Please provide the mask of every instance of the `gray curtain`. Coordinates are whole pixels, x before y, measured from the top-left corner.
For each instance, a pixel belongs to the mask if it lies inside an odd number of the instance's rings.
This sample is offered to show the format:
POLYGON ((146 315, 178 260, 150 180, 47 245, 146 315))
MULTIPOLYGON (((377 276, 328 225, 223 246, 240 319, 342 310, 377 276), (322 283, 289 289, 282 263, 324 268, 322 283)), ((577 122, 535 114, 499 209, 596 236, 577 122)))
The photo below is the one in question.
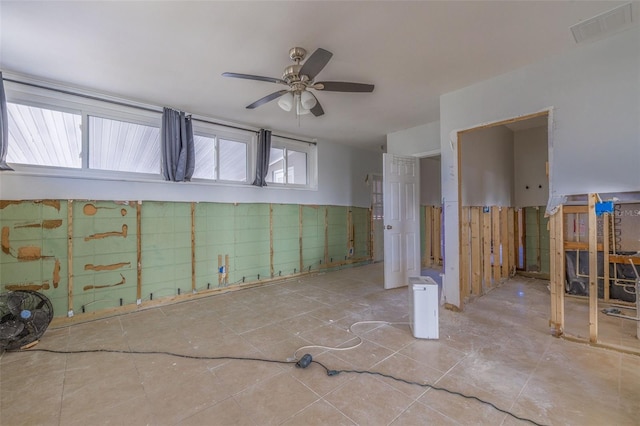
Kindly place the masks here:
POLYGON ((162 172, 165 180, 178 182, 185 181, 190 181, 195 168, 195 154, 193 133, 191 116, 188 116, 183 112, 164 107, 163 111, 161 135, 162 153, 162 172))
POLYGON ((269 130, 261 129, 258 135, 258 143, 256 167, 256 176, 253 185, 262 187, 267 186, 266 178, 269 167, 269 162, 271 143, 271 131, 269 130))
POLYGON ((6 158, 8 150, 8 114, 7 110, 6 99, 2 77, 2 72, 0 72, 0 170, 14 170, 6 164, 6 158))

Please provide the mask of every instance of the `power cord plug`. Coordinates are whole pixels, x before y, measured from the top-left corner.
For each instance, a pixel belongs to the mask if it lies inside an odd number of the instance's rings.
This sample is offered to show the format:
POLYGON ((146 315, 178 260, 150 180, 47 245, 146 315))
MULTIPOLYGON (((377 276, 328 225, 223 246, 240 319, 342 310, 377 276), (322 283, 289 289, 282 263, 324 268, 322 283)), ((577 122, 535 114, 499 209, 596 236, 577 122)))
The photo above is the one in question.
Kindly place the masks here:
POLYGON ((296 367, 300 368, 304 368, 303 369, 308 367, 312 361, 312 357, 311 355, 307 353, 308 354, 303 355, 301 359, 297 362, 296 363, 296 367))

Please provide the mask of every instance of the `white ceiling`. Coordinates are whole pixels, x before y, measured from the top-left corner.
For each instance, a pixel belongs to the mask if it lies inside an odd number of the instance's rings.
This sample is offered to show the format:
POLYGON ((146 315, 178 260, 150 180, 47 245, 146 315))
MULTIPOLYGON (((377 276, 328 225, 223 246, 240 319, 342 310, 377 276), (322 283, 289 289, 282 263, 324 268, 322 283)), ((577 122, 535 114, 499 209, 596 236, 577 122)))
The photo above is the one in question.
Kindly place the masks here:
MULTIPOLYGON (((1 40, 0 63, 2 70, 35 76, 159 106, 169 106, 200 115, 294 135, 379 149, 388 133, 439 120, 439 95, 578 47, 568 27, 626 2, 600 1, 549 1, 337 2, 331 1, 259 2, 15 2, 1 0, 1 40), (318 46, 333 52, 333 58, 316 79, 373 83, 376 87, 372 94, 315 92, 325 111, 324 117, 303 116, 298 120, 293 113, 283 112, 275 101, 250 111, 245 106, 283 86, 262 82, 221 77, 225 71, 281 78, 284 67, 292 63, 287 54, 292 46, 302 46, 312 53, 318 46)), ((634 18, 640 8, 635 1, 634 18)))

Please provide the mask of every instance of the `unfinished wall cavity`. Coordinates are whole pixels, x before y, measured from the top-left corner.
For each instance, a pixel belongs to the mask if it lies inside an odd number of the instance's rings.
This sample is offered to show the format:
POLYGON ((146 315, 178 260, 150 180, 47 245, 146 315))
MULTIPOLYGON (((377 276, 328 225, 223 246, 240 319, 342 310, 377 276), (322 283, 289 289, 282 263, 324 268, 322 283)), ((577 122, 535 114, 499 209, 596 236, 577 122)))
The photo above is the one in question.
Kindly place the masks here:
POLYGON ((253 285, 274 279, 370 261, 370 210, 358 207, 299 205, 295 204, 86 201, 47 200, 43 201, 0 201, 0 221, 2 250, 0 257, 2 290, 30 289, 40 291, 52 300, 56 317, 62 317, 129 309, 186 297, 196 294, 249 284, 253 285))

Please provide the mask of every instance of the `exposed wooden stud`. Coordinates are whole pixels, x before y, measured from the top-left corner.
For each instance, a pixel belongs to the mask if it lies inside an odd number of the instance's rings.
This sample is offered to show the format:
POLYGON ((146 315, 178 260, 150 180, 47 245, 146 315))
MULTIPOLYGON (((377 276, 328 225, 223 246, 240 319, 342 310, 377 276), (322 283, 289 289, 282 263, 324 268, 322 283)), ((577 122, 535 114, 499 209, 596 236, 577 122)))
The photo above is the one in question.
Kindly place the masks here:
POLYGON ((196 231, 195 227, 196 217, 196 203, 192 201, 190 206, 191 220, 191 273, 192 283, 191 281, 192 288, 192 292, 195 292, 197 287, 196 284, 196 231))
MULTIPOLYGON (((520 116, 496 122, 482 125, 475 127, 458 131, 457 135, 459 141, 461 135, 478 130, 492 127, 505 125, 534 118, 541 117, 549 117, 549 111, 541 111, 534 113, 520 116)), ((457 169, 460 170, 460 167, 457 169)))
POLYGON ((353 220, 353 215, 351 209, 348 209, 347 212, 347 251, 349 254, 349 258, 353 254, 354 250, 354 238, 355 236, 353 220))
POLYGON ((495 284, 499 284, 501 276, 500 257, 500 223, 499 206, 492 206, 491 209, 492 231, 492 257, 493 273, 493 277, 495 284))
POLYGON ((482 266, 481 262, 482 258, 481 254, 482 252, 482 234, 480 221, 481 211, 481 207, 471 207, 471 281, 473 293, 477 295, 481 294, 482 288, 482 266))
POLYGON ((433 223, 434 225, 432 231, 432 248, 434 259, 434 264, 438 265, 442 265, 441 240, 441 227, 442 207, 434 206, 432 216, 433 223))
POLYGON ((551 315, 550 324, 554 336, 559 337, 563 334, 564 326, 564 288, 565 274, 564 267, 565 263, 564 254, 563 236, 564 222, 564 216, 561 205, 560 208, 554 215, 549 218, 550 234, 550 282, 551 304, 551 315))
POLYGON ((425 228, 425 251, 423 261, 424 266, 430 267, 434 264, 432 244, 433 244, 432 214, 432 206, 425 206, 424 226, 425 228))
POLYGON ((271 202, 269 205, 269 218, 270 250, 270 277, 273 278, 274 276, 274 244, 273 221, 273 205, 271 202))
POLYGON ((584 205, 566 205, 568 206, 563 206, 564 215, 565 214, 587 214, 588 212, 588 207, 584 205))
POLYGON ((223 284, 226 285, 229 283, 230 264, 229 259, 229 255, 225 253, 224 273, 223 278, 223 284))
POLYGON ((491 221, 491 215, 490 211, 484 212, 484 209, 481 214, 482 228, 482 244, 483 248, 482 252, 483 276, 484 289, 491 287, 491 228, 492 230, 491 221))
POLYGON ((299 271, 302 271, 304 269, 303 248, 303 206, 299 204, 299 271))
POLYGON ((329 259, 330 261, 329 254, 329 223, 328 225, 329 219, 329 207, 325 205, 324 212, 324 263, 325 265, 329 264, 329 259))
POLYGON ((68 310, 69 316, 73 316, 73 200, 68 200, 67 205, 67 251, 68 249, 67 258, 67 264, 68 272, 67 270, 68 280, 68 310))
POLYGON ((509 275, 513 275, 515 272, 517 263, 516 258, 516 231, 515 210, 512 206, 507 209, 507 227, 508 231, 507 242, 508 248, 507 246, 508 271, 509 275))
POLYGON ((136 267, 137 271, 136 292, 136 303, 142 299, 142 246, 141 242, 142 238, 142 231, 141 226, 142 222, 141 217, 141 202, 136 202, 136 233, 137 255, 137 263, 136 267))
POLYGON ((609 223, 611 218, 611 216, 607 213, 602 216, 603 236, 603 273, 604 277, 603 281, 604 299, 605 302, 609 301, 610 297, 610 273, 609 269, 610 263, 609 259, 610 251, 609 243, 610 243, 609 236, 610 227, 609 223))
POLYGON ((609 261, 613 263, 624 263, 628 264, 632 263, 635 265, 640 265, 640 256, 636 255, 631 256, 629 255, 610 255, 609 257, 609 261))
POLYGON ((509 243, 508 212, 508 208, 504 206, 500 208, 500 244, 501 277, 502 278, 509 278, 509 253, 508 249, 509 243))
MULTIPOLYGON (((565 250, 588 250, 589 248, 589 243, 587 242, 573 241, 566 241, 565 240, 564 245, 565 250)), ((604 246, 600 243, 597 244, 597 249, 598 251, 602 251, 604 246)))
POLYGON ((598 290, 597 243, 597 219, 595 211, 595 207, 597 199, 597 194, 591 193, 588 197, 589 202, 588 207, 589 261, 589 340, 593 343, 597 342, 598 338, 598 290))
POLYGON ((460 259, 460 300, 463 301, 469 296, 471 291, 470 280, 470 261, 472 254, 470 239, 470 224, 469 219, 471 207, 463 207, 459 210, 461 211, 460 224, 460 238, 461 242, 460 259))
POLYGON ((537 270, 539 273, 542 269, 541 258, 541 234, 542 234, 541 230, 540 213, 538 208, 535 209, 536 219, 537 240, 536 247, 536 262, 537 270))

